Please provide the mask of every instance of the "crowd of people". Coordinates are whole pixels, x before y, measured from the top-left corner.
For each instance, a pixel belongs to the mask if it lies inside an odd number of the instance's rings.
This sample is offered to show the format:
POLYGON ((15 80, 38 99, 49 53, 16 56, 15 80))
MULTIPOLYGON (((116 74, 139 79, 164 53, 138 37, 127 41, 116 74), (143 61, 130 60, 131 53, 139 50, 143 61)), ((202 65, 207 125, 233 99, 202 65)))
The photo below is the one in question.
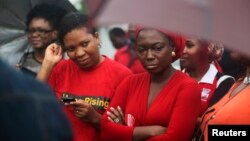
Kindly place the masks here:
POLYGON ((33 8, 27 16, 27 34, 32 50, 25 53, 18 64, 16 69, 24 73, 17 72, 0 62, 0 74, 5 83, 0 83, 0 97, 1 111, 5 113, 1 118, 2 126, 0 140, 24 140, 107 141, 185 141, 208 140, 208 125, 217 125, 250 124, 250 105, 249 100, 250 84, 250 58, 234 51, 225 50, 221 44, 212 42, 197 38, 189 37, 170 32, 164 29, 134 25, 130 24, 127 32, 117 27, 110 30, 109 37, 117 51, 114 59, 100 53, 101 41, 99 34, 90 24, 88 16, 79 12, 73 12, 67 13, 64 9, 46 4, 41 4, 33 8), (227 70, 222 61, 226 62, 224 55, 238 63, 234 75, 227 70), (13 127, 14 123, 24 128, 25 130, 13 127), (173 62, 178 62, 178 67, 174 67, 173 62))

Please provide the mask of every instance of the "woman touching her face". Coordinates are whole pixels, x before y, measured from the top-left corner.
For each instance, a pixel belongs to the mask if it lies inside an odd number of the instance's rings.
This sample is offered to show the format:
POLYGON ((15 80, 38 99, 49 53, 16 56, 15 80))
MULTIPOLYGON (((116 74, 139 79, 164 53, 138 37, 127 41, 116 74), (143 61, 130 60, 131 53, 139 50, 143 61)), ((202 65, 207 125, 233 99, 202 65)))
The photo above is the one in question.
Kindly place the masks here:
POLYGON ((90 28, 87 25, 88 20, 86 16, 80 13, 70 13, 63 18, 59 32, 59 38, 62 48, 57 44, 51 44, 46 51, 45 59, 39 72, 37 78, 43 81, 47 81, 54 91, 58 99, 66 101, 64 108, 66 114, 71 122, 74 133, 75 141, 99 141, 100 123, 101 116, 106 110, 110 102, 119 83, 126 77, 132 73, 127 68, 103 55, 101 55, 99 51, 100 45, 100 40, 98 32, 92 33, 90 28), (60 61, 61 57, 62 49, 65 50, 69 58, 60 61))

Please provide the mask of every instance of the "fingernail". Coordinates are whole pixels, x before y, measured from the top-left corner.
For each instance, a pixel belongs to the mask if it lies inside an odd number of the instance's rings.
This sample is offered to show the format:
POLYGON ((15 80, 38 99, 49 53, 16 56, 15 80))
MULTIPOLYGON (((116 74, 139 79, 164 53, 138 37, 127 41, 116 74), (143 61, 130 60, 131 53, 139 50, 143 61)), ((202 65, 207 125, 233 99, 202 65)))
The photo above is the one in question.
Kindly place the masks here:
POLYGON ((108 120, 112 121, 113 120, 109 117, 108 116, 108 120))
POLYGON ((120 110, 121 110, 121 107, 119 106, 116 107, 120 110))
POLYGON ((108 110, 107 113, 109 116, 111 114, 108 110))
POLYGON ((109 109, 114 110, 114 108, 112 107, 109 109))

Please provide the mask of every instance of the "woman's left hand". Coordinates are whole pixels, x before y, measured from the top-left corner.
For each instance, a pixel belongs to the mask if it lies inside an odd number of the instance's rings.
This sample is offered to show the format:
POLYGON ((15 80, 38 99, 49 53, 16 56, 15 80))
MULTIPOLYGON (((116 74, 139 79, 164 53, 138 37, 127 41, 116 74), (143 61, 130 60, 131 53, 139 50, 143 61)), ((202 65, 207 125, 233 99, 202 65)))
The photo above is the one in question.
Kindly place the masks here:
POLYGON ((108 119, 112 122, 119 124, 125 125, 124 114, 121 108, 120 107, 119 105, 117 108, 112 107, 111 106, 110 111, 107 111, 108 119))

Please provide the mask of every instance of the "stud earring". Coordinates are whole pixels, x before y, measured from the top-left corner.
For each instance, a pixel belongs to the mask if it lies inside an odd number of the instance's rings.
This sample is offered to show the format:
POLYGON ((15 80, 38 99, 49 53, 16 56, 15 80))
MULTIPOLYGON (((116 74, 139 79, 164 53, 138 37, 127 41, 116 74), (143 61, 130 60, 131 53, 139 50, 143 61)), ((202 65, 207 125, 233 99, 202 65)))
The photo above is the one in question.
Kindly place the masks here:
POLYGON ((174 51, 172 51, 172 57, 175 57, 176 55, 174 51))
POLYGON ((101 44, 98 44, 98 48, 101 48, 101 44))

